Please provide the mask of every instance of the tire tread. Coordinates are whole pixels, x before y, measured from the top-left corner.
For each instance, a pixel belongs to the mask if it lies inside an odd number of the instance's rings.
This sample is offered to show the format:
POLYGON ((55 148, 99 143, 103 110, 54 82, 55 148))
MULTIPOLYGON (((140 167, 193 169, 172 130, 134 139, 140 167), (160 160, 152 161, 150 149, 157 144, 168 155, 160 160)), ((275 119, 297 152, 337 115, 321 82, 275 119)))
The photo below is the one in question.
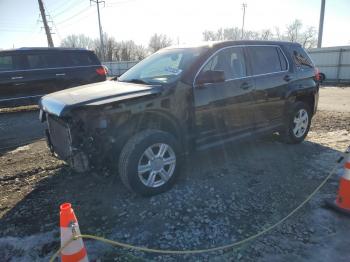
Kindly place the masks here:
POLYGON ((311 111, 309 105, 301 101, 298 101, 292 105, 292 110, 289 111, 287 117, 286 126, 280 133, 281 136, 284 142, 288 144, 295 144, 300 143, 304 140, 308 133, 310 127, 311 121, 311 111), (300 109, 303 108, 308 112, 309 120, 309 124, 307 129, 305 133, 301 138, 297 138, 295 137, 291 134, 290 125, 291 117, 294 117, 294 114, 296 110, 300 109))
POLYGON ((142 193, 135 191, 135 190, 129 180, 129 176, 128 171, 131 159, 132 159, 132 155, 136 149, 137 146, 151 136, 153 136, 157 134, 159 136, 164 135, 168 136, 172 134, 159 130, 153 129, 146 129, 136 134, 128 140, 122 149, 120 154, 118 168, 120 177, 123 183, 130 191, 134 191, 134 192, 145 195, 152 195, 148 193, 142 193))

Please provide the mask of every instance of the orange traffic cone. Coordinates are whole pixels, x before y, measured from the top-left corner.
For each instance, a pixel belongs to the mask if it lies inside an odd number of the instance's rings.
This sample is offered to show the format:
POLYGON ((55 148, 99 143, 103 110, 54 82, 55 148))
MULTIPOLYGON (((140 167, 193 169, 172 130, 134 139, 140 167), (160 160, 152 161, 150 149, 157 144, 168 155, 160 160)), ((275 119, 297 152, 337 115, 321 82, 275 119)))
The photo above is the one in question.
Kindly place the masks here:
MULTIPOLYGON (((65 203, 60 206, 60 219, 61 241, 61 248, 73 237, 73 231, 76 235, 80 235, 79 225, 73 210, 70 203, 65 203)), ((82 239, 80 238, 73 241, 61 251, 61 261, 64 262, 88 262, 87 253, 82 239)))
POLYGON ((345 163, 344 168, 344 172, 340 180, 339 184, 339 188, 336 200, 334 201, 328 201, 327 204, 332 208, 345 214, 350 215, 350 155, 349 155, 345 163))

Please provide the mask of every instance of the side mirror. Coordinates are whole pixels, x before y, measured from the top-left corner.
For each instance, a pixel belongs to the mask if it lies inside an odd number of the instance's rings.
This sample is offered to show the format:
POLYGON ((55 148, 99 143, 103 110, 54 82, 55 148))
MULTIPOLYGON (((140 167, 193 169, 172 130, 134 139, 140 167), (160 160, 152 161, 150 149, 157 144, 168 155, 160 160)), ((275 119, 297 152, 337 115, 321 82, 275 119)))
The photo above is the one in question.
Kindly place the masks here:
POLYGON ((224 82, 225 80, 225 76, 224 71, 215 70, 211 71, 206 71, 201 73, 198 77, 196 83, 200 85, 207 83, 215 83, 224 82))

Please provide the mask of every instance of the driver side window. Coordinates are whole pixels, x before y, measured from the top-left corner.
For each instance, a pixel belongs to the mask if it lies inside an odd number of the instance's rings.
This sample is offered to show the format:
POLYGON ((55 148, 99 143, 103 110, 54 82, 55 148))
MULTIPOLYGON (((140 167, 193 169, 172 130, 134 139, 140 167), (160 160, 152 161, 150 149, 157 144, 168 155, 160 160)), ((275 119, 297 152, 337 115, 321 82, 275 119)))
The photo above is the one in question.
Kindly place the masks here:
POLYGON ((231 48, 226 48, 220 51, 211 58, 203 68, 201 73, 209 71, 223 71, 225 76, 226 80, 241 78, 247 76, 246 71, 246 66, 244 57, 243 48, 241 47, 229 47, 231 48))

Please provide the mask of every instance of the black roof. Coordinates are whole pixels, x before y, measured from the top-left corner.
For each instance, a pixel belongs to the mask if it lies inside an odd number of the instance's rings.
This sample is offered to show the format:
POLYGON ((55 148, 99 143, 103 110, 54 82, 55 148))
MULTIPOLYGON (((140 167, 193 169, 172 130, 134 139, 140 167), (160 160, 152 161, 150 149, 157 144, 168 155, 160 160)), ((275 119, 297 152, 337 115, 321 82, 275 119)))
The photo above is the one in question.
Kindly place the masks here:
POLYGON ((51 48, 47 47, 22 47, 20 48, 10 49, 4 50, 0 50, 0 52, 19 52, 36 51, 91 51, 84 48, 74 48, 56 47, 51 48))
POLYGON ((239 45, 296 45, 300 46, 300 44, 295 42, 281 41, 277 41, 257 40, 237 40, 235 41, 231 40, 228 40, 224 41, 210 41, 200 42, 199 44, 195 45, 174 46, 171 46, 166 49, 180 48, 184 48, 188 47, 192 48, 201 47, 207 47, 220 48, 228 46, 239 45))
POLYGON ((258 40, 240 40, 238 41, 220 41, 213 43, 214 46, 237 45, 300 45, 300 44, 295 42, 281 41, 276 41, 258 40))

